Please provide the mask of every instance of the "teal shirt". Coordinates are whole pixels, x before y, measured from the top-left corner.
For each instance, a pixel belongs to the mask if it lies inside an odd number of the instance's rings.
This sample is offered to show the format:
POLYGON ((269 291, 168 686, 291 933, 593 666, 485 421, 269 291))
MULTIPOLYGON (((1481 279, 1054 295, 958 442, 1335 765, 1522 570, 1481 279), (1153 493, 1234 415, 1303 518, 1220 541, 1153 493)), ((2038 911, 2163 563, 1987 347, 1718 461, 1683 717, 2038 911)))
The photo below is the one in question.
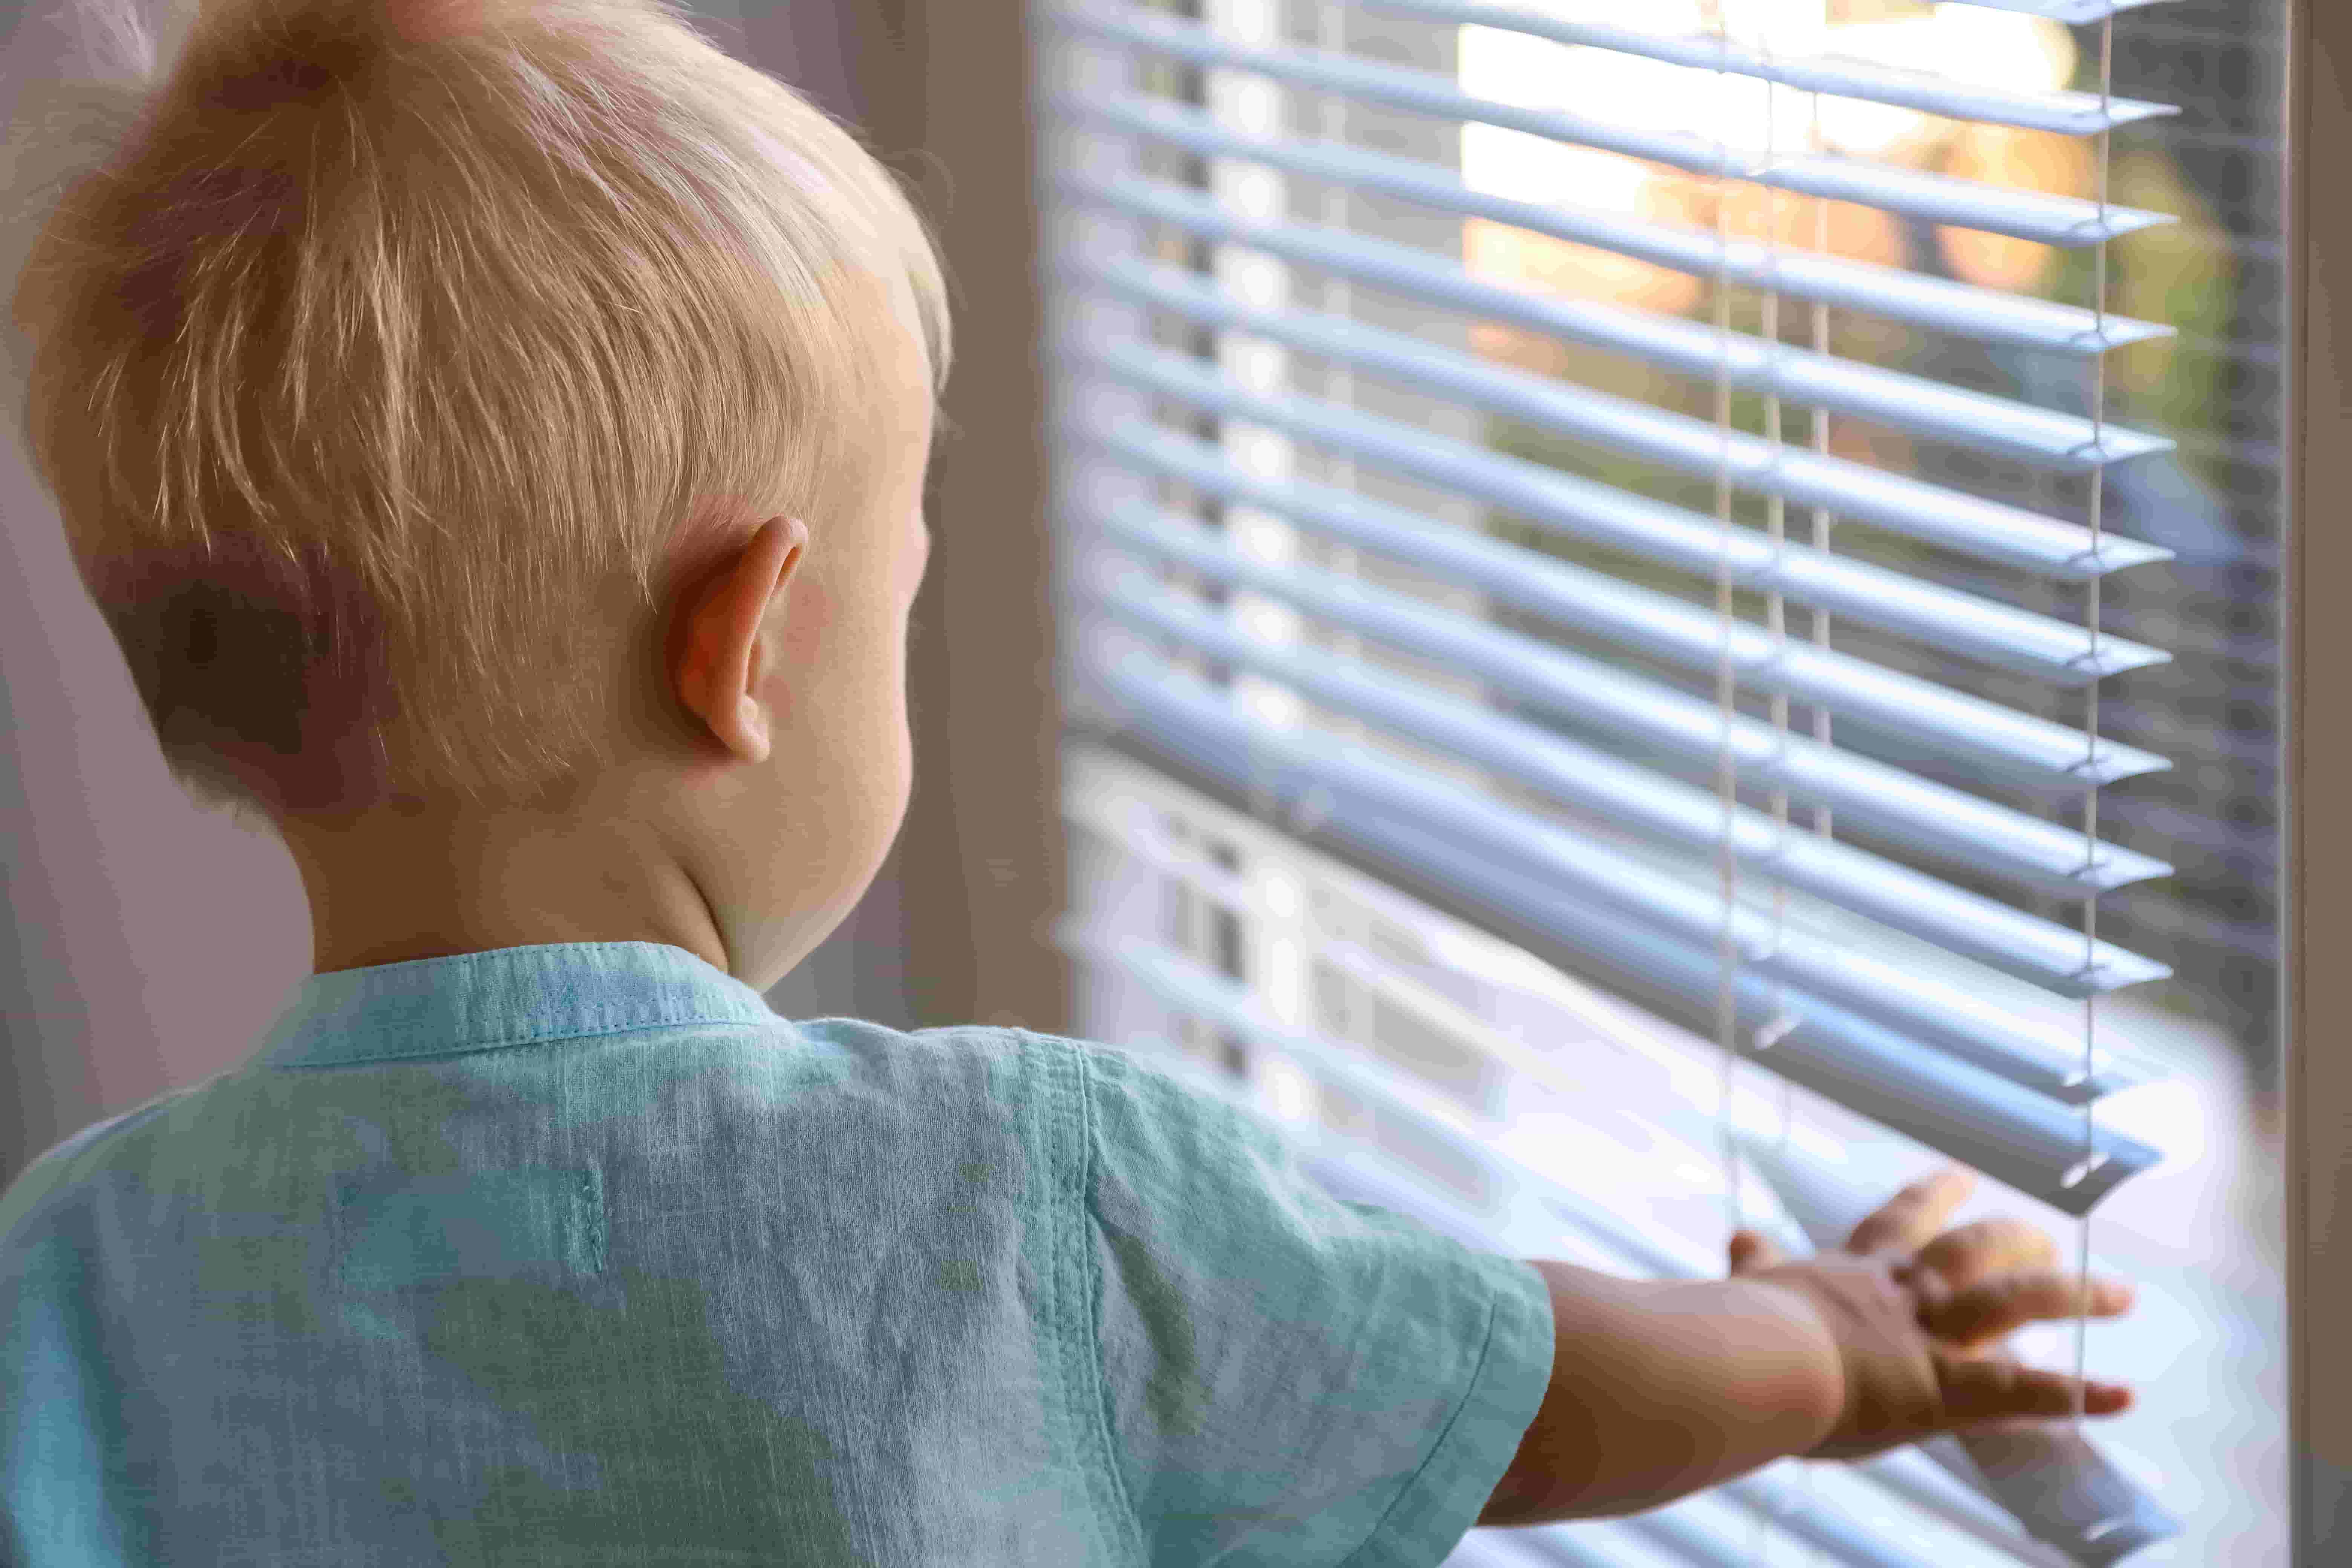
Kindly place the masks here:
POLYGON ((259 1049, 239 1068, 89 1128, 46 1153, 0 1196, 0 1558, 13 1568, 153 1564, 806 1564, 811 1568, 1180 1564, 1394 1567, 1438 1563, 1474 1521, 1530 1422, 1549 1377, 1552 1321, 1542 1279, 1528 1263, 1475 1251, 1387 1211, 1328 1196, 1268 1124, 1116 1048, 1000 1027, 895 1031, 856 1020, 783 1021, 750 987, 674 945, 597 942, 510 948, 308 976, 259 1049))

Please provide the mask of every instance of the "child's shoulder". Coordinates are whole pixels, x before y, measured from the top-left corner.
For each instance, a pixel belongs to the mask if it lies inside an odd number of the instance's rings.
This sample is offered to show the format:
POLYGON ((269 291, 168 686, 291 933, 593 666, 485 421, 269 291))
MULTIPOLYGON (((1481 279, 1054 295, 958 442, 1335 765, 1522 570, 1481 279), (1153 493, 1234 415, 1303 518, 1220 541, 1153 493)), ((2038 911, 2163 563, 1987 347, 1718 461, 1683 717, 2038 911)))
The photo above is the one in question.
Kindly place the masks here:
POLYGON ((0 1237, 5 1237, 14 1225, 45 1199, 80 1180, 105 1163, 110 1144, 167 1110, 173 1103, 209 1088, 215 1079, 207 1079, 195 1084, 174 1086, 137 1105, 85 1126, 36 1156, 0 1194, 0 1237))
POLYGON ((927 1048, 1018 1062, 1027 1071, 1052 1077, 1091 1100, 1114 1100, 1178 1102, 1218 1118, 1249 1110, 1246 1101, 1202 1064, 1146 1047, 1121 1045, 1017 1026, 970 1025, 924 1029, 900 1037, 919 1042, 927 1048))
POLYGON ((955 1024, 903 1030, 868 1020, 842 1016, 790 1021, 789 1027, 820 1047, 866 1056, 927 1059, 940 1063, 987 1062, 1004 1069, 1069 1079, 1103 1070, 1117 1075, 1154 1069, 1127 1048, 1072 1036, 1032 1029, 1018 1024, 955 1024))
POLYGON ((1159 1051, 1010 1025, 952 1025, 901 1031, 863 1020, 830 1017, 792 1024, 805 1039, 863 1062, 862 1071, 911 1089, 918 1079, 961 1079, 1002 1103, 1015 1100, 1055 1106, 1073 1118, 1071 1125, 1094 1141, 1132 1139, 1150 1129, 1150 1142, 1183 1130, 1192 1138, 1227 1139, 1259 1145, 1278 1138, 1277 1130, 1236 1086, 1196 1062, 1159 1051))
POLYGON ((1087 1094, 1103 1059, 1121 1054, 1098 1043, 1010 1024, 955 1024, 903 1030, 849 1016, 793 1021, 790 1026, 803 1042, 843 1060, 845 1069, 911 1089, 920 1081, 953 1082, 985 1090, 993 1098, 1076 1102, 1087 1094))

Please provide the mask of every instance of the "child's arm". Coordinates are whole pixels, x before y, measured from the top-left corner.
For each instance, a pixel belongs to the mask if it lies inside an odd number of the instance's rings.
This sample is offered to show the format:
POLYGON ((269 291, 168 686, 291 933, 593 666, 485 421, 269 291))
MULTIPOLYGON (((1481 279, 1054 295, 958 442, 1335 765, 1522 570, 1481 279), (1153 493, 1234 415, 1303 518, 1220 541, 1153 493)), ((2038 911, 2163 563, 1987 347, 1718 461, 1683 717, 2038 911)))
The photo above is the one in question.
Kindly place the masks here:
POLYGON ((1542 1405, 1478 1522, 1507 1525, 1637 1511, 1812 1447, 1828 1436, 1838 1411, 1840 1386, 1835 1343, 1807 1300, 1784 1286, 1747 1279, 1668 1282, 1622 1279, 1557 1261, 1534 1260, 1549 1285, 1555 1331, 1553 1372, 1542 1405))
MULTIPOLYGON (((2045 1234, 2018 1220, 1986 1221, 1935 1234, 1967 1191, 1969 1172, 1956 1166, 1908 1187, 1857 1227, 1845 1250, 1786 1266, 1751 1232, 1734 1237, 1729 1279, 1662 1282, 1621 1279, 1561 1262, 1536 1261, 1549 1286, 1556 1339, 1552 1377, 1541 1406, 1478 1523, 1509 1525, 1640 1511, 1790 1456, 1856 1458, 1983 1418, 2068 1415, 2074 1407, 2074 1379, 2022 1367, 2000 1353, 1998 1342, 2028 1321, 2083 1315, 2084 1297, 2045 1234)), ((2128 1287, 2103 1279, 2092 1282, 2088 1312, 2111 1317, 2128 1309, 2128 1287)), ((2096 1383, 2086 1391, 2089 1414, 2114 1414, 2129 1403, 2127 1390, 2096 1383)))

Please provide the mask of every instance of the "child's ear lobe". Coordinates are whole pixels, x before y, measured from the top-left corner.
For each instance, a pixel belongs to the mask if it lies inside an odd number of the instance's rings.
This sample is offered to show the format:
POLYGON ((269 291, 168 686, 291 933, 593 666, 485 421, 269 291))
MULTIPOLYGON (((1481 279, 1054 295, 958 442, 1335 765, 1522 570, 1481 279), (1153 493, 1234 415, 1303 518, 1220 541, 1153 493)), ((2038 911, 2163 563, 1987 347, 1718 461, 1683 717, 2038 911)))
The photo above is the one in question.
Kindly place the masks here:
POLYGON ((730 742, 751 762, 764 762, 769 755, 772 743, 767 712, 763 705, 748 695, 739 699, 736 732, 730 742))

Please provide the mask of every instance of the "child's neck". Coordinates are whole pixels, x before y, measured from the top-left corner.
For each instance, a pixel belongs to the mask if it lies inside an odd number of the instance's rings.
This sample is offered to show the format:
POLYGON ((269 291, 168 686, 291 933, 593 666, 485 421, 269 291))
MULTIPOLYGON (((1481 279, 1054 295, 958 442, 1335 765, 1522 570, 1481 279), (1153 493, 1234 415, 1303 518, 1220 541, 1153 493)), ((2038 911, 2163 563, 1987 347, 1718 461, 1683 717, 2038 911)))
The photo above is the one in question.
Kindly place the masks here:
POLYGON ((362 813, 334 824, 308 819, 278 825, 302 877, 312 914, 315 973, 499 948, 557 942, 643 941, 675 944, 723 970, 730 968, 718 923, 688 871, 649 833, 625 821, 578 822, 526 815, 422 814, 412 817, 384 811, 362 813))

